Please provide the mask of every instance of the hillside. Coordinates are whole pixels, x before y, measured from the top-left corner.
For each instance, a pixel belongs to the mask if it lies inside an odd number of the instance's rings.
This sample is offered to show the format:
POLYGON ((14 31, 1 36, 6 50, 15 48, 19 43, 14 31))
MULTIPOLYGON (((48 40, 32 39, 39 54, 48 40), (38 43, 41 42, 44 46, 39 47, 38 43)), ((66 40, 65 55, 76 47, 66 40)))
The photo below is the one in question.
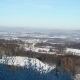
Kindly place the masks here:
POLYGON ((0 67, 0 75, 1 73, 0 78, 2 80, 69 80, 67 79, 72 80, 74 80, 74 77, 70 74, 68 74, 64 69, 61 73, 59 70, 57 72, 53 71, 54 67, 53 68, 50 66, 44 64, 40 61, 36 59, 32 58, 20 57, 11 57, 13 58, 9 57, 7 58, 0 59, 0 64, 1 62, 0 67), (12 65, 13 68, 11 68, 12 65))

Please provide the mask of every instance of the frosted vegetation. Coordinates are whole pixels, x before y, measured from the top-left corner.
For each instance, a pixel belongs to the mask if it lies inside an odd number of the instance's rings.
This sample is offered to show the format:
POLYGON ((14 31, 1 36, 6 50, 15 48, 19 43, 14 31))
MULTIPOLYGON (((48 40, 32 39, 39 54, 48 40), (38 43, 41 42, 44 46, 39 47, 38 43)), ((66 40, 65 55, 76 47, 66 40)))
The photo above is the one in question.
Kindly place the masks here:
POLYGON ((56 73, 54 70, 55 66, 53 67, 46 65, 40 61, 34 58, 19 57, 9 57, 7 58, 0 59, 0 64, 1 62, 0 67, 0 79, 3 80, 74 80, 74 79, 71 73, 69 74, 64 70, 63 69, 61 73, 58 69, 56 73), (3 63, 5 64, 2 64, 3 63))

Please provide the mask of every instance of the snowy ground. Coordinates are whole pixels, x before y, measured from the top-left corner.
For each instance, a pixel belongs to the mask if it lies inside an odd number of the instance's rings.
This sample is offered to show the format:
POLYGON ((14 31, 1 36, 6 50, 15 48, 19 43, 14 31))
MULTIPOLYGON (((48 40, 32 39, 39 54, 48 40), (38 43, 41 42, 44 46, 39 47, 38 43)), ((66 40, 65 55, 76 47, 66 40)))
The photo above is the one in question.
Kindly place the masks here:
MULTIPOLYGON (((32 49, 33 52, 35 52, 47 54, 56 54, 56 52, 49 52, 50 49, 48 48, 36 48, 32 49), (40 51, 42 52, 39 52, 40 51)), ((25 51, 31 50, 29 48, 24 47, 25 51)))
POLYGON ((78 49, 67 48, 66 51, 66 53, 71 52, 69 53, 74 53, 74 55, 80 55, 80 50, 78 49))
POLYGON ((50 66, 41 62, 41 61, 35 58, 21 57, 16 57, 18 56, 14 57, 6 57, 8 58, 2 57, 4 58, 0 59, 0 63, 9 65, 13 65, 22 66, 26 66, 28 68, 32 67, 32 68, 37 70, 38 71, 45 73, 50 71, 56 67, 54 66, 53 68, 50 66))
MULTIPOLYGON (((33 48, 32 51, 37 52, 42 51, 49 52, 50 49, 46 48, 33 48)), ((27 51, 31 49, 25 47, 24 49, 27 51)))
POLYGON ((75 79, 76 80, 80 80, 80 74, 76 74, 75 79))

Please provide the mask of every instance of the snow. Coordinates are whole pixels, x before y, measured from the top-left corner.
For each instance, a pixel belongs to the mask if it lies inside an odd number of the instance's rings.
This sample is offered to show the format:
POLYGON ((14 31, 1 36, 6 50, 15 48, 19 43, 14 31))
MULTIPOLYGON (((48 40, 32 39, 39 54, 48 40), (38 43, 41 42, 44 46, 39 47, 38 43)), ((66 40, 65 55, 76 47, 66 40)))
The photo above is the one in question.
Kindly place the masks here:
POLYGON ((21 67, 26 66, 28 68, 32 67, 32 68, 37 70, 38 71, 45 73, 50 71, 56 67, 52 67, 46 64, 45 64, 39 60, 35 58, 21 57, 15 56, 17 57, 6 57, 8 58, 2 57, 4 58, 0 59, 0 63, 10 65, 12 65, 23 66, 21 67))
POLYGON ((55 36, 57 35, 50 37, 47 38, 58 38, 65 39, 69 36, 60 35, 62 36, 55 36))
POLYGON ((80 80, 80 74, 76 74, 75 79, 73 80, 80 80))
MULTIPOLYGON (((49 52, 50 49, 46 48, 35 48, 31 49, 31 50, 35 52, 39 52, 40 49, 41 52, 45 52, 43 51, 48 52, 49 52)), ((29 48, 25 47, 23 48, 27 51, 30 50, 29 48)))
POLYGON ((26 47, 24 48, 26 51, 31 50, 29 48, 26 47))
MULTIPOLYGON (((51 50, 48 48, 33 48, 32 51, 35 52, 41 53, 48 54, 56 54, 56 52, 48 52, 51 50), (41 52, 39 52, 39 51, 40 51, 41 52)), ((24 46, 25 51, 31 50, 29 48, 25 47, 24 46)))
POLYGON ((34 52, 35 50, 35 52, 39 52, 39 50, 49 52, 49 49, 45 48, 35 48, 34 52))
POLYGON ((66 51, 66 53, 71 52, 75 53, 76 55, 80 55, 80 50, 78 49, 67 48, 66 51))

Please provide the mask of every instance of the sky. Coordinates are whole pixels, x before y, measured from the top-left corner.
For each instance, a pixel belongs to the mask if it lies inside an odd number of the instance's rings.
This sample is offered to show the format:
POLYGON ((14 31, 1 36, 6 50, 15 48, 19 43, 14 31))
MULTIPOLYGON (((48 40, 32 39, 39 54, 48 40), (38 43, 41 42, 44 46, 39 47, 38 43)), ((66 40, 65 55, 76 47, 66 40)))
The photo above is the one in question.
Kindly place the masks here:
POLYGON ((80 29, 80 0, 0 0, 0 26, 16 27, 28 27, 37 28, 35 27, 40 28, 46 28, 61 29, 80 29))

